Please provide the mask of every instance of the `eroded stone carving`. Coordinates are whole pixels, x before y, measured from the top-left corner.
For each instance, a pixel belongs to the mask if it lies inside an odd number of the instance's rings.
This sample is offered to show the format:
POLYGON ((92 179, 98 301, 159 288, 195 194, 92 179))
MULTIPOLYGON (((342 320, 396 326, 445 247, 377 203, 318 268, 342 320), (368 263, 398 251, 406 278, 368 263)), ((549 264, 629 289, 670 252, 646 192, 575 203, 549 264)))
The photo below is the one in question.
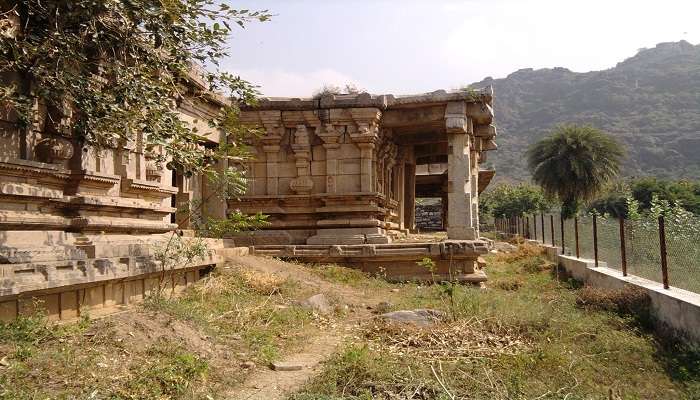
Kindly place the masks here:
POLYGON ((73 144, 68 139, 60 137, 51 137, 40 140, 36 145, 34 149, 36 160, 47 163, 62 163, 70 159, 73 155, 74 151, 73 144))

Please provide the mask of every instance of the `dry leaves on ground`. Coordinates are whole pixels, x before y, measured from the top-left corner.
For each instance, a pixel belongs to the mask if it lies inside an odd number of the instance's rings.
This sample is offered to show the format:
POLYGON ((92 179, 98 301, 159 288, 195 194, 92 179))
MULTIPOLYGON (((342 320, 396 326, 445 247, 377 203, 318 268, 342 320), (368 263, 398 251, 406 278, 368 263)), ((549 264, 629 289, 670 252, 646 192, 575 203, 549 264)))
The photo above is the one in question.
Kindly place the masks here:
POLYGON ((516 333, 510 331, 505 328, 488 326, 484 321, 473 318, 468 320, 436 325, 429 328, 421 328, 406 324, 398 324, 379 320, 375 320, 365 326, 363 330, 364 337, 370 341, 370 347, 379 350, 385 350, 392 354, 400 356, 409 356, 446 361, 454 361, 467 359, 484 358, 502 354, 511 355, 518 353, 527 345, 526 341, 516 333))

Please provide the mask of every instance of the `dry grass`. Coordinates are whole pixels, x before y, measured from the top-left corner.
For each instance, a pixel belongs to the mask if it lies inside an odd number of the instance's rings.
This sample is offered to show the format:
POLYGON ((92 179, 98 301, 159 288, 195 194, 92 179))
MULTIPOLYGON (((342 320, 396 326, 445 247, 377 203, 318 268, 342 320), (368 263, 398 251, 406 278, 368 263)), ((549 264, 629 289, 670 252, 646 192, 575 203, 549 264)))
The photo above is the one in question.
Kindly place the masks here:
POLYGON ((455 361, 474 359, 481 359, 498 355, 513 355, 520 351, 526 346, 526 342, 521 336, 505 327, 499 327, 487 324, 475 317, 467 320, 463 320, 452 323, 438 324, 432 327, 423 328, 405 324, 399 324, 377 320, 365 326, 362 333, 364 338, 368 340, 372 349, 385 351, 392 355, 401 357, 406 356, 428 360, 455 361))
POLYGON ((503 278, 498 280, 492 285, 497 288, 506 291, 515 291, 521 288, 524 284, 524 279, 517 277, 509 277, 507 278, 503 278))
POLYGON ((610 311, 625 316, 631 316, 641 322, 650 323, 652 313, 651 304, 651 299, 644 289, 630 285, 626 285, 621 289, 615 290, 595 288, 587 285, 577 292, 576 302, 577 306, 590 310, 597 310, 610 311))
MULTIPOLYGON (((291 397, 295 400, 346 399, 358 400, 367 399, 608 399, 611 393, 622 399, 700 399, 700 350, 685 343, 676 342, 671 346, 664 345, 662 336, 656 336, 625 314, 630 311, 643 310, 644 301, 633 292, 596 293, 557 281, 551 271, 552 265, 544 260, 539 249, 525 244, 513 254, 496 254, 486 257, 490 279, 489 290, 460 286, 456 288, 454 298, 455 321, 428 329, 372 324, 363 328, 363 333, 325 365, 322 373, 301 392, 291 397)), ((452 309, 442 291, 434 287, 405 286, 400 293, 405 299, 394 299, 402 309, 429 308, 445 311, 452 309)))
POLYGON ((499 253, 495 255, 494 260, 495 262, 504 263, 514 263, 521 260, 534 257, 541 256, 544 254, 544 250, 541 247, 525 243, 520 245, 517 251, 510 253, 499 253))
POLYGON ((248 287, 257 294, 268 295, 279 293, 286 280, 278 275, 251 270, 244 270, 242 269, 238 272, 248 287))

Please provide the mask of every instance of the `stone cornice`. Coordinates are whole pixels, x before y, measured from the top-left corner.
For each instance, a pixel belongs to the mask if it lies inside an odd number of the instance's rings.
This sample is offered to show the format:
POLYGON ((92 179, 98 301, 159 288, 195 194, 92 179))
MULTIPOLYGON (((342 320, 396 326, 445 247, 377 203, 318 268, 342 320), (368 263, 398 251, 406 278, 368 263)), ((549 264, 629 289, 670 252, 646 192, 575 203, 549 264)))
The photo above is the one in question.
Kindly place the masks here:
POLYGON ((480 90, 452 91, 439 90, 429 93, 397 96, 391 95, 373 95, 366 93, 343 95, 326 95, 316 98, 295 98, 273 97, 261 98, 256 106, 244 106, 240 108, 245 111, 260 110, 280 110, 284 111, 291 110, 307 110, 341 108, 359 108, 374 107, 383 110, 408 106, 446 103, 456 101, 465 101, 471 103, 479 103, 492 104, 493 91, 490 86, 480 90))
POLYGON ((18 174, 24 176, 35 176, 44 177, 49 176, 60 179, 65 180, 70 178, 71 171, 64 168, 62 166, 34 161, 5 158, 0 158, 0 170, 6 171, 12 174, 18 174))

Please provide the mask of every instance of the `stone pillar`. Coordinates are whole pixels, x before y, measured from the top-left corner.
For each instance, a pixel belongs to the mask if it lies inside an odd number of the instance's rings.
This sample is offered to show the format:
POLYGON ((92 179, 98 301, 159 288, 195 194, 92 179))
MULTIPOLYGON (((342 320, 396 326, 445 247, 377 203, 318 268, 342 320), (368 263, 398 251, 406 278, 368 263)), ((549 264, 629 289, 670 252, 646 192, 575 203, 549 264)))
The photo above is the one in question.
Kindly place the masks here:
POLYGON ((348 110, 357 125, 357 131, 349 134, 352 140, 360 150, 360 188, 361 192, 371 192, 375 190, 375 177, 373 169, 375 150, 379 136, 378 123, 382 113, 377 109, 371 108, 353 108, 348 110))
POLYGON ((404 202, 404 227, 412 232, 415 232, 415 194, 416 172, 416 166, 413 164, 405 164, 404 202))
POLYGON ((298 125, 294 137, 294 143, 291 145, 296 159, 295 165, 297 169, 297 177, 290 182, 290 187, 296 194, 309 194, 313 187, 313 182, 310 176, 310 159, 311 151, 308 130, 305 125, 298 125))
POLYGON ((278 183, 278 157, 280 149, 280 145, 264 145, 263 150, 266 155, 266 193, 269 195, 279 194, 278 183))
POLYGON ((326 193, 336 193, 337 189, 338 159, 338 151, 340 148, 339 138, 340 138, 339 134, 332 125, 328 124, 328 125, 323 126, 321 132, 317 135, 324 141, 323 146, 326 152, 326 193))
POLYGON ((369 192, 373 191, 373 182, 374 178, 372 173, 373 153, 375 146, 374 142, 361 142, 356 144, 360 148, 360 153, 361 191, 364 192, 369 192))
POLYGON ((479 210, 478 193, 479 159, 479 153, 472 148, 471 155, 471 189, 472 197, 471 195, 472 203, 472 225, 475 230, 475 235, 477 238, 480 237, 479 228, 479 210))
POLYGON ((448 225, 447 229, 448 239, 463 240, 471 240, 476 239, 476 231, 472 224, 471 171, 469 136, 472 132, 470 120, 466 115, 466 102, 453 102, 447 104, 445 116, 448 141, 448 204, 447 221, 448 225))
POLYGON ((405 218, 405 202, 406 198, 405 193, 405 165, 402 161, 397 168, 397 193, 396 193, 398 204, 399 202, 398 209, 399 221, 400 229, 406 229, 405 218))
POLYGON ((275 195, 279 194, 278 179, 279 175, 278 170, 278 160, 280 149, 281 134, 280 133, 281 127, 275 126, 267 127, 266 135, 261 138, 263 144, 262 149, 265 153, 266 167, 266 195, 275 195))

